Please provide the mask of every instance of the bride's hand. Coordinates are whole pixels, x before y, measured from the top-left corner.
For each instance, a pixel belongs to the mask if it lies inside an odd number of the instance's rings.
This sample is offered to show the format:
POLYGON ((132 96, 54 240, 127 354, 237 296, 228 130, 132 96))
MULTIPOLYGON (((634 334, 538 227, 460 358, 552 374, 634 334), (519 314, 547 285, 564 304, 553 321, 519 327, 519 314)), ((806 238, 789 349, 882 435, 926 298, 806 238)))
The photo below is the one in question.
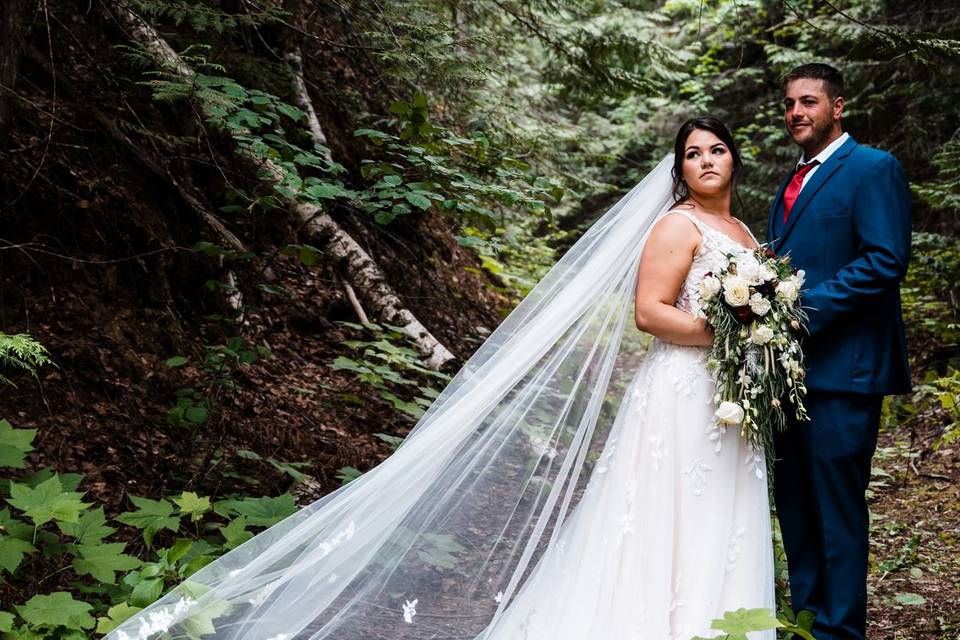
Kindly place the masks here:
POLYGON ((714 331, 705 318, 698 318, 698 323, 702 326, 703 338, 703 342, 699 343, 702 346, 712 346, 714 339, 714 331))

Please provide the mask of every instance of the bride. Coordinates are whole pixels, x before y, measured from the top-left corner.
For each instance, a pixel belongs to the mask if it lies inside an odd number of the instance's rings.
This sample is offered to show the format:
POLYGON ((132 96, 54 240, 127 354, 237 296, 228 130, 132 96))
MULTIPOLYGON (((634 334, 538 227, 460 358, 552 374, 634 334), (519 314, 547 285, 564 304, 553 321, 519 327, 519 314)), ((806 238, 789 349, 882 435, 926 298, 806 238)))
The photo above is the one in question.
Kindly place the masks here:
MULTIPOLYGON (((706 272, 722 270, 728 256, 758 246, 748 228, 730 214, 742 162, 725 125, 705 116, 682 124, 674 151, 582 237, 466 363, 393 456, 357 480, 328 495, 213 562, 107 636, 111 640, 193 638, 262 640, 461 639, 492 640, 688 640, 696 635, 711 637, 710 622, 732 608, 774 608, 773 560, 764 455, 747 447, 736 429, 727 430, 714 418, 714 382, 704 364, 712 335, 699 310, 698 284, 706 272)), ((773 631, 752 633, 751 640, 773 640, 773 631)))

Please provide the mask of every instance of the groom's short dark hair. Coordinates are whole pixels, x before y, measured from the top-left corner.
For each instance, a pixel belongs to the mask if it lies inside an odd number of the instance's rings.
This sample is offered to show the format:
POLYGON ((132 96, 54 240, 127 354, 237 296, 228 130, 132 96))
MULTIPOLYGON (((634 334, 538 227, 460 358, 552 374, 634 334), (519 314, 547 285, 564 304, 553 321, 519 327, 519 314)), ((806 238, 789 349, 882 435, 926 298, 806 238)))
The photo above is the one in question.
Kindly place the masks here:
POLYGON ((823 81, 826 92, 831 99, 836 99, 844 94, 844 81, 841 72, 835 68, 827 64, 821 63, 808 63, 795 68, 785 75, 783 81, 784 88, 792 81, 799 79, 818 79, 823 81))

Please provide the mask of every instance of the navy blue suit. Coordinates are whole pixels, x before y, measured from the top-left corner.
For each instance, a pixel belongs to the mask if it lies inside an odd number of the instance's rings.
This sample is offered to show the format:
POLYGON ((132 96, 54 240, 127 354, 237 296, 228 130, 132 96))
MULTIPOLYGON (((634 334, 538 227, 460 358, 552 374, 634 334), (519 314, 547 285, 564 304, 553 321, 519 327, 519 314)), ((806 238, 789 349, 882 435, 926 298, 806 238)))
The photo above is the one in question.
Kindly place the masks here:
POLYGON ((858 144, 850 137, 809 177, 784 224, 783 193, 794 172, 782 184, 770 210, 767 239, 775 253, 790 256, 795 266, 807 273, 802 303, 809 316, 809 336, 803 340, 810 422, 790 423, 788 431, 775 437, 775 483, 776 503, 788 559, 794 610, 813 610, 817 615, 814 631, 818 640, 863 640, 865 634, 868 515, 864 495, 870 476, 871 459, 875 449, 883 395, 910 392, 911 388, 898 285, 908 267, 911 235, 911 204, 907 180, 897 160, 888 153, 858 144))

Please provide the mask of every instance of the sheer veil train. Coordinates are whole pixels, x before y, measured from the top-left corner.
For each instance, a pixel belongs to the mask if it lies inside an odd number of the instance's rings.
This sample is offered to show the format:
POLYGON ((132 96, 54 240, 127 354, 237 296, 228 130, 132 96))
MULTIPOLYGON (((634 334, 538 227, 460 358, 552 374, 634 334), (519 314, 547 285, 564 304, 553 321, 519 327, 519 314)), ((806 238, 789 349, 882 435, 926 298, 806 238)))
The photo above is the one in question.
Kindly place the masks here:
POLYGON ((320 640, 486 638, 520 591, 543 553, 555 544, 562 525, 574 514, 591 473, 602 471, 600 453, 615 424, 623 393, 643 358, 650 337, 638 332, 633 321, 634 288, 639 259, 648 230, 671 205, 671 154, 591 227, 492 334, 451 381, 395 454, 377 467, 216 560, 107 636, 109 640, 180 638, 271 640, 320 640))

